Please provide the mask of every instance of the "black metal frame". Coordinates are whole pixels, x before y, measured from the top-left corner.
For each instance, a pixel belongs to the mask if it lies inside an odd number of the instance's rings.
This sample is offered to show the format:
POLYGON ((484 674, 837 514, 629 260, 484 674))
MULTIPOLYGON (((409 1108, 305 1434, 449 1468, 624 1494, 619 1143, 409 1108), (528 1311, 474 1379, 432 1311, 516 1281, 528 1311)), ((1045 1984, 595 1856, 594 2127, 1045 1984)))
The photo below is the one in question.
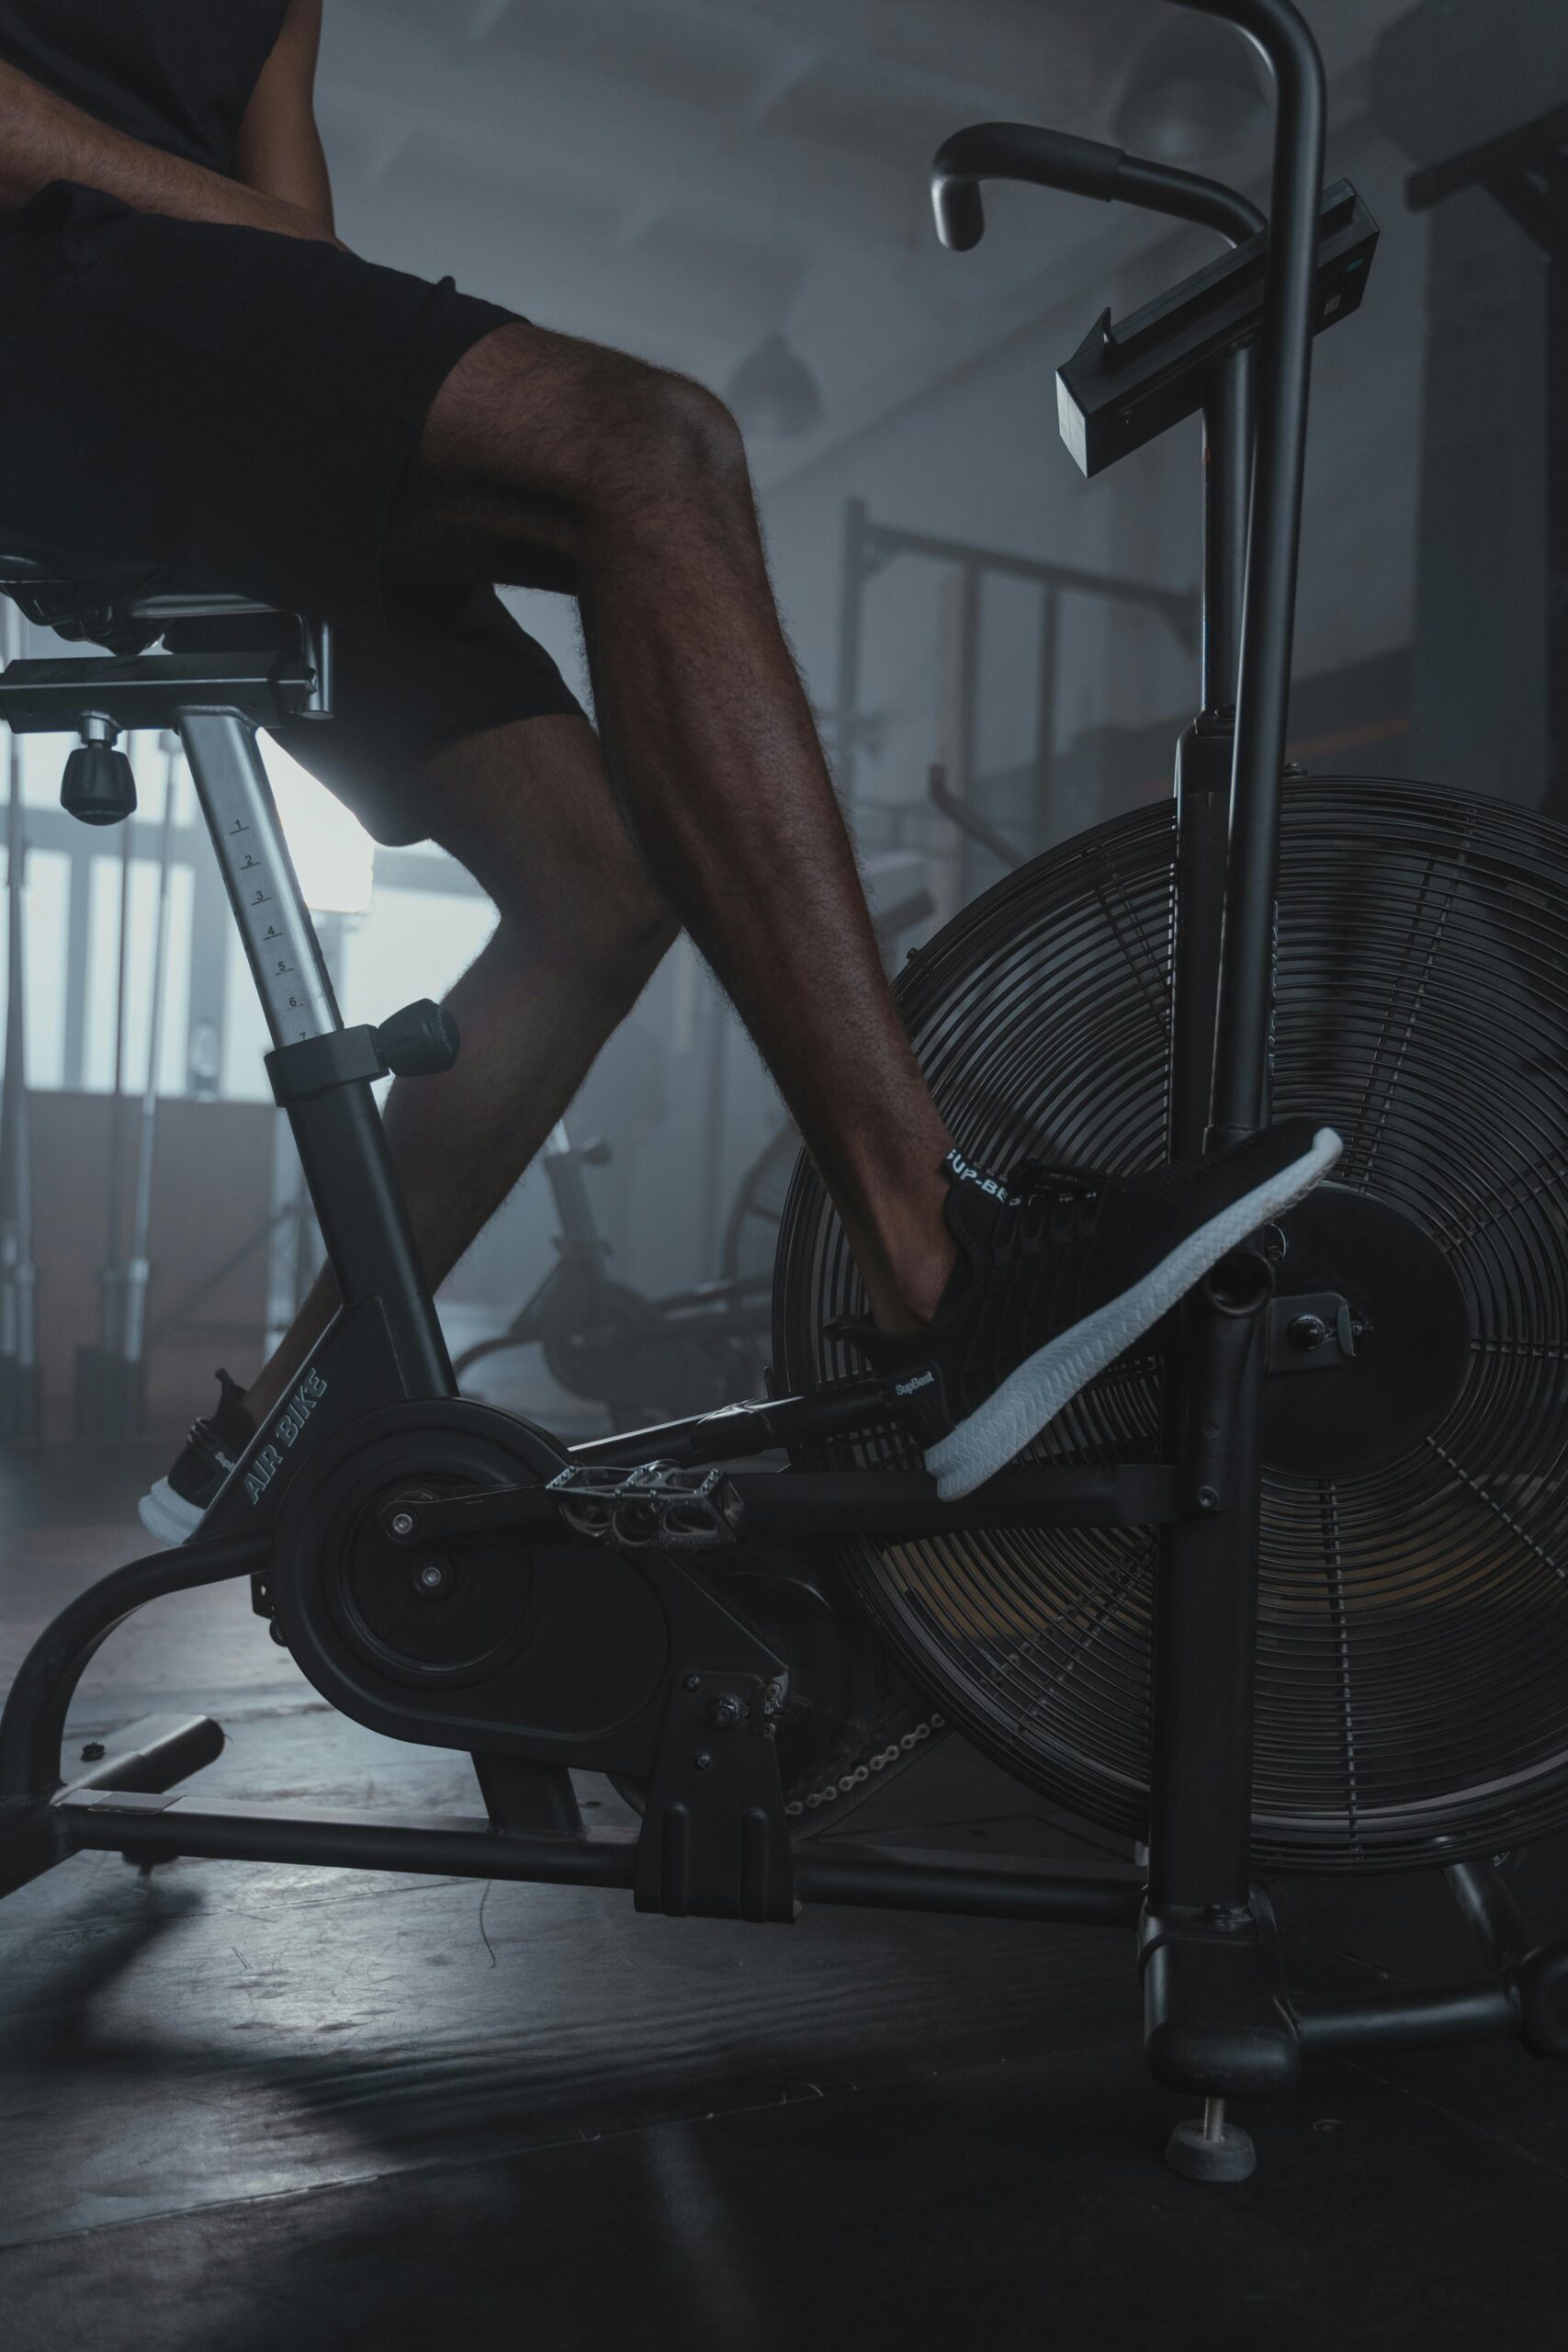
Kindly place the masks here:
MULTIPOLYGON (((646 1909, 787 1920, 802 1899, 1139 1928, 1149 2064, 1164 2083, 1213 2098, 1288 2088, 1305 2052, 1519 2036, 1537 2052, 1568 2058, 1568 1948, 1535 1948, 1489 1871, 1469 1863, 1450 1873, 1491 1973, 1461 1988, 1311 2006, 1290 1997, 1267 1897, 1249 1882, 1250 1762, 1259 1479, 1258 1429, 1272 1281, 1261 1255, 1231 1261, 1188 1303, 1173 1348, 1165 1462, 1092 1470, 1014 1466, 961 1506, 942 1506, 924 1472, 724 1471, 747 1454, 896 1421, 919 1406, 870 1378, 562 1452, 540 1431, 460 1401, 388 1159, 370 1086, 385 1071, 445 1068, 456 1045, 424 1007, 374 1030, 343 1030, 309 933, 254 748, 255 726, 330 704, 325 639, 303 628, 293 650, 260 658, 151 654, 99 663, 15 662, 0 679, 0 709, 17 729, 73 728, 83 718, 177 728, 186 741, 276 1044, 268 1066, 294 1130, 344 1308, 228 1485, 196 1543, 116 1571, 62 1611, 23 1664, 0 1720, 0 1893, 81 1849, 292 1861, 623 1887, 646 1909), (1014 1524, 1134 1523, 1160 1527, 1148 1869, 976 1868, 864 1849, 790 1848, 774 1742, 786 1666, 728 1607, 703 1558, 755 1530, 795 1535, 1014 1524), (487 1819, 379 1825, 197 1802, 177 1788, 222 1742, 208 1721, 145 1726, 62 1786, 60 1749, 69 1701, 93 1652, 127 1613, 156 1596, 243 1575, 327 1695, 366 1722, 474 1753, 487 1819), (502 1726, 467 1722, 459 1696, 400 1700, 396 1673, 368 1697, 321 1600, 338 1487, 375 1446, 409 1457, 442 1430, 489 1467, 432 1490, 383 1476, 376 1534, 389 1559, 423 1550, 437 1581, 468 1543, 513 1537, 517 1570, 584 1657, 633 1679, 615 1724, 596 1732, 528 1716, 536 1690, 502 1726), (568 1762, 631 1773, 649 1792, 639 1834, 585 1831, 570 1792, 568 1762), (617 1595, 638 1597, 643 1632, 620 1630, 617 1595)), ((1288 0, 1187 0, 1247 28, 1271 58, 1280 97, 1262 319, 1212 355, 1197 393, 1207 423, 1204 708, 1179 748, 1179 929, 1170 1126, 1180 1154, 1254 1131, 1265 1118, 1281 771, 1318 241, 1325 96, 1316 49, 1288 0)), ((1145 201, 1247 241, 1259 217, 1232 193, 1102 151, 1002 125, 970 132, 938 161, 939 216, 975 241, 980 177, 1013 175, 1145 201)), ((130 596, 116 629, 130 644, 152 608, 130 596)), ((39 577, 0 561, 0 582, 39 577)))

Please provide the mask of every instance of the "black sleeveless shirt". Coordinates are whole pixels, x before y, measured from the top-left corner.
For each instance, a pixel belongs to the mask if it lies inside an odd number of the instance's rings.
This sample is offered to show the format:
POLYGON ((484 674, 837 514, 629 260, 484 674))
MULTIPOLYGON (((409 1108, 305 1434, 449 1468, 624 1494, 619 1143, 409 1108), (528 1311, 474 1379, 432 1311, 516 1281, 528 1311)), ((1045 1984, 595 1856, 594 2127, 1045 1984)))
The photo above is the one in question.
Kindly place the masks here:
POLYGON ((232 175, 237 134, 258 76, 281 31, 289 0, 0 0, 0 58, 108 125, 141 141, 225 175, 232 175))

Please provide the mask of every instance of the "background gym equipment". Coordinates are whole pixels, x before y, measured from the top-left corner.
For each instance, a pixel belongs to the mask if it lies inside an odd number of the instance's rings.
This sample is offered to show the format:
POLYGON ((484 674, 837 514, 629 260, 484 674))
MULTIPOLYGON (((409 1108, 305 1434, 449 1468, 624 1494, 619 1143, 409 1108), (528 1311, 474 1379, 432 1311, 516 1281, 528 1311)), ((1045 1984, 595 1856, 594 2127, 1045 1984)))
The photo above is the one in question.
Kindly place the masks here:
MULTIPOLYGON (((1565 1811, 1539 1702, 1516 1689, 1506 1754, 1488 1653, 1518 1580, 1538 1570, 1553 1639, 1559 1566, 1545 1546, 1559 1438, 1538 1420, 1566 1347, 1560 1143, 1536 1108, 1568 1065, 1562 998, 1537 960, 1561 935, 1561 837, 1482 804, 1415 787, 1280 786, 1311 338, 1359 303, 1374 229, 1348 188, 1321 192, 1325 88, 1315 46, 1286 0, 1201 0, 1254 34, 1272 62, 1279 101, 1270 221, 1218 185, 1018 125, 980 126, 938 157, 938 217, 955 245, 980 233, 979 179, 1010 175, 1143 202, 1219 229, 1237 248, 1129 321, 1103 321, 1062 376, 1068 436, 1089 469, 1201 407, 1207 435, 1202 710, 1179 747, 1177 811, 1102 830, 1008 878, 914 961, 907 1000, 963 1139, 1134 1165, 1258 1130, 1277 1046, 1280 1102, 1342 1118, 1352 1148, 1342 1179, 1213 1272, 1142 1362, 1120 1364, 1024 1459, 953 1505, 921 1468, 919 1388, 863 1375, 565 1452, 543 1430, 459 1399, 389 1165, 372 1081, 449 1068, 457 1042, 434 1005, 412 1005, 376 1029, 342 1027, 254 742, 256 726, 331 707, 327 639, 302 620, 282 653, 156 654, 161 603, 6 558, 0 582, 91 608, 120 661, 13 663, 0 681, 0 708, 20 732, 174 724, 181 735, 275 1044, 267 1066, 297 1140, 344 1306, 189 1545, 116 1570, 62 1611, 23 1662, 0 1720, 0 1887, 15 1887, 77 1851, 253 1858, 630 1889, 642 1910, 786 1923, 802 1899, 1135 1928, 1150 2069, 1204 2109, 1172 2138, 1171 2163, 1202 2180, 1242 2178, 1252 2154, 1225 2101, 1289 2092, 1306 2055, 1517 2037, 1537 2055, 1568 2058, 1568 1946, 1536 1943, 1483 1851, 1565 1811), (812 1704, 785 1611, 745 1589, 758 1546, 806 1544, 826 1589, 834 1561, 931 1694, 1042 1782, 1066 1773, 1061 1723, 1076 1709, 1080 1804, 1144 1831, 1147 1859, 1081 1870, 794 1840, 781 1754, 812 1704), (473 1758, 483 1821, 348 1819, 196 1799, 176 1788, 221 1742, 207 1718, 132 1730, 62 1788, 60 1743, 73 1690, 106 1634, 147 1600, 239 1576, 319 1692, 369 1728, 473 1758), (1469 1982, 1306 2001, 1288 1983, 1258 1860, 1440 1860, 1483 1957, 1469 1982), (1270 1793, 1269 1678, 1359 1744, 1383 1728, 1359 1710, 1361 1661, 1404 1693, 1382 1652, 1425 1608, 1450 1710, 1440 1735, 1402 1697, 1403 1755, 1378 1754, 1370 1789, 1322 1770, 1303 1813, 1257 1815, 1270 1793), (583 1829, 570 1765, 644 1792, 637 1836, 583 1829), (1288 1605, 1259 1583, 1289 1480, 1305 1547, 1288 1605), (1419 1512, 1367 1576, 1358 1545, 1413 1494, 1419 1512), (1041 1636, 1060 1643, 1055 1668, 1021 1690, 1041 1636), (1146 1655, 1136 1587, 1156 1555, 1146 1655), (1387 888, 1409 912, 1392 932, 1373 910, 1387 888), (1113 1017, 1091 1023, 1084 984, 1107 989, 1113 1017), (1483 980, 1473 941, 1499 931, 1483 980)), ((781 1364, 822 1366, 824 1296, 844 1291, 841 1244, 802 1170, 787 1217, 779 1287, 781 1364)), ((1322 1731, 1292 1720, 1295 1758, 1321 1766, 1322 1731)))
MULTIPOLYGON (((42 1435, 42 1374, 37 1346, 38 1269, 33 1253, 32 1155, 27 1076, 26 831, 20 744, 14 736, 7 745, 7 1000, 4 1074, 0 1088, 0 1445, 16 1450, 35 1446, 42 1435)), ((26 623, 8 601, 0 611, 0 636, 6 662, 16 659, 23 644, 26 623)))
POLYGON ((1022 853, 1004 835, 991 826, 951 790, 944 769, 939 763, 931 768, 928 778, 928 798, 934 808, 956 826, 959 831, 986 850, 1008 870, 1015 870, 1027 862, 1022 853))
MULTIPOLYGON (((851 498, 845 507, 835 704, 831 728, 835 786, 855 818, 857 835, 864 842, 874 816, 901 829, 906 804, 869 804, 859 790, 861 753, 882 740, 883 718, 862 709, 863 671, 869 587, 891 565, 908 559, 941 567, 953 586, 951 669, 943 729, 949 788, 961 802, 980 786, 977 748, 986 582, 992 580, 1022 582, 1039 590, 1037 676, 1032 770, 1020 820, 1032 852, 1047 838, 1053 812, 1052 776, 1057 718, 1057 673, 1062 600, 1071 596, 1156 615, 1186 650, 1194 647, 1199 615, 1197 594, 1036 559, 877 521, 862 499, 851 498)), ((960 899, 972 894, 972 876, 962 876, 960 899)))
MULTIPOLYGON (((574 1146, 562 1121, 540 1155, 557 1214, 556 1261, 504 1331, 471 1345, 454 1361, 457 1379, 498 1353, 537 1343, 553 1377, 570 1394, 604 1403, 615 1430, 634 1430, 668 1418, 709 1412, 751 1393, 763 1381, 770 1347, 774 1254, 785 1193, 799 1150, 798 1136, 787 1126, 763 1147, 742 1178, 725 1226, 719 1278, 652 1298, 608 1275, 612 1247, 600 1229, 583 1171, 608 1164, 612 1147, 602 1137, 574 1146)), ((931 894, 921 888, 887 908, 874 926, 886 960, 899 937, 934 911, 931 894)))
MULTIPOLYGON (((126 1073, 132 910, 130 831, 122 836, 118 977, 107 1179, 107 1235, 100 1283, 99 1342, 77 1349, 73 1420, 77 1437, 107 1441, 139 1436, 144 1428, 150 1244, 159 1076, 168 955, 170 894, 180 747, 177 736, 164 732, 165 797, 161 832, 146 1058, 132 1152, 126 1153, 126 1073)), ((121 761, 130 775, 129 758, 102 741, 84 746, 70 760, 121 761)), ((111 791, 119 771, 106 766, 104 786, 77 786, 91 793, 95 806, 111 791)), ((88 813, 85 822, 110 821, 88 813)))
POLYGON ((604 1403, 615 1430, 633 1429, 668 1416, 710 1411, 745 1394, 759 1376, 770 1329, 771 1264, 740 1279, 728 1279, 650 1299, 608 1274, 611 1246, 599 1230, 583 1170, 607 1163, 612 1148, 601 1138, 573 1146, 563 1121, 540 1155, 557 1215, 556 1261, 504 1331, 472 1345, 454 1361, 459 1381, 481 1362, 502 1352, 537 1343, 552 1375, 570 1394, 604 1403))

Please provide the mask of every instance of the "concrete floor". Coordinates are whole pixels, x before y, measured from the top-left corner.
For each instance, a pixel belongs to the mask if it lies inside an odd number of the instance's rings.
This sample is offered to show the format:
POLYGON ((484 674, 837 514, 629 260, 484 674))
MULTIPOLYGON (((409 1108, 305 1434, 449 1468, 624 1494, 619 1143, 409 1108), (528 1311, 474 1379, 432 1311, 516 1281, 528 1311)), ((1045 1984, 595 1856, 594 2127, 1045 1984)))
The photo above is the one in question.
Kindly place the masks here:
MULTIPOLYGON (((1568 2341, 1568 2084, 1511 2047, 1314 2068, 1296 2099, 1249 2114, 1261 2168, 1242 2189, 1201 2190, 1164 2170, 1159 2151, 1179 2107, 1144 2077, 1132 1950, 1120 1934, 818 1910, 788 1931, 640 1919, 619 1895, 260 1866, 178 1863, 144 1881, 112 1856, 82 1856, 0 1906, 0 2346, 134 2352, 315 2352, 315 2346, 804 2347, 1008 2345, 1435 2347, 1568 2341)), ((220 1588, 145 1611, 96 1659, 73 1725, 82 1737, 171 1707, 210 1709, 231 1736, 203 1791, 384 1812, 475 1808, 466 1758, 386 1743, 330 1713, 250 1615, 244 1591, 220 1588)), ((144 1464, 63 1448, 6 1476, 0 1567, 0 1683, 46 1618, 85 1580, 139 1550, 130 1518, 144 1464)), ((1300 1983, 1473 1974, 1475 1964, 1440 1885, 1292 1886, 1281 1906, 1300 1983)), ((1106 1849, 951 1739, 872 1802, 905 1842, 1086 1855, 1106 1849)), ((1568 1856, 1540 1848, 1518 1873, 1545 1925, 1568 1925, 1568 1856)), ((583 1781, 597 1820, 619 1809, 605 1783, 583 1781)))

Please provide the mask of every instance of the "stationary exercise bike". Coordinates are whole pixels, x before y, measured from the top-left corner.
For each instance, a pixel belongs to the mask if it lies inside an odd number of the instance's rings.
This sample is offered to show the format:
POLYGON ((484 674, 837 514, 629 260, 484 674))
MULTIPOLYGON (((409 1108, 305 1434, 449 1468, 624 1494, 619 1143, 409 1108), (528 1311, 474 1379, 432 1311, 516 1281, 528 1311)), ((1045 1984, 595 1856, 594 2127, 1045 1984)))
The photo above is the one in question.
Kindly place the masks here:
POLYGON ((1568 2058, 1568 1948, 1533 1939, 1487 1857, 1568 1822, 1568 1482, 1562 1475, 1567 1319, 1568 836, 1517 809, 1395 781, 1281 779, 1311 338, 1359 303, 1376 230, 1348 187, 1322 190, 1324 80, 1314 41, 1287 0, 1188 0, 1247 29, 1270 57, 1279 97, 1270 222, 1222 186, 1050 132, 995 124, 960 133, 936 160, 938 220, 951 246, 976 241, 986 177, 1072 188, 1207 224, 1234 248, 1128 320, 1102 318, 1058 378, 1065 438, 1091 474, 1201 410, 1207 446, 1203 708, 1179 742, 1175 805, 1108 824, 1007 876, 915 957, 900 988, 907 1022, 960 1146, 987 1165, 1023 1157, 1132 1169, 1254 1131, 1273 1108, 1331 1120, 1348 1146, 1339 1178, 1220 1266, 1150 1342, 1094 1383, 1021 1459, 961 1504, 942 1503, 921 1464, 920 1388, 855 1374, 826 1326, 855 1291, 845 1241, 808 1167, 793 1179, 777 1261, 774 1391, 766 1400, 568 1450, 540 1428, 460 1399, 389 1166, 372 1082, 449 1068, 458 1042, 435 1007, 416 1004, 376 1028, 342 1026, 254 746, 257 727, 331 708, 330 638, 302 619, 283 653, 182 652, 178 623, 245 604, 152 594, 134 575, 73 581, 37 551, 0 563, 0 582, 33 614, 112 648, 111 660, 14 662, 0 678, 0 711, 17 731, 77 731, 63 797, 88 822, 124 818, 133 793, 116 732, 167 725, 180 732, 274 1042, 267 1068, 295 1136, 344 1306, 190 1544, 116 1570, 62 1611, 21 1667, 0 1721, 0 1890, 83 1850, 284 1861, 622 1888, 646 1911, 787 1924, 803 1900, 1125 1927, 1135 1939, 1152 2072, 1204 2107, 1171 2141, 1171 2162, 1207 2180, 1243 2177, 1253 2155, 1225 2101, 1289 2092, 1306 2055, 1517 2036, 1539 2055, 1568 2058), (159 1596, 238 1577, 320 1693, 373 1730, 472 1754, 486 1817, 430 1826, 203 1803, 181 1786, 222 1744, 209 1719, 133 1727, 86 1771, 60 1768, 66 1709, 91 1654, 129 1611, 159 1596), (795 1834, 788 1805, 810 1747, 812 1648, 747 1568, 769 1546, 804 1555, 829 1606, 863 1612, 932 1703, 1024 1780, 1147 1852, 1096 1869, 923 1859, 795 1834), (1288 1985, 1269 1901, 1254 1871, 1444 1869, 1483 1955, 1464 1984, 1308 2001, 1288 1985), (584 1828, 570 1769, 609 1772, 642 1806, 636 1832, 584 1828))

